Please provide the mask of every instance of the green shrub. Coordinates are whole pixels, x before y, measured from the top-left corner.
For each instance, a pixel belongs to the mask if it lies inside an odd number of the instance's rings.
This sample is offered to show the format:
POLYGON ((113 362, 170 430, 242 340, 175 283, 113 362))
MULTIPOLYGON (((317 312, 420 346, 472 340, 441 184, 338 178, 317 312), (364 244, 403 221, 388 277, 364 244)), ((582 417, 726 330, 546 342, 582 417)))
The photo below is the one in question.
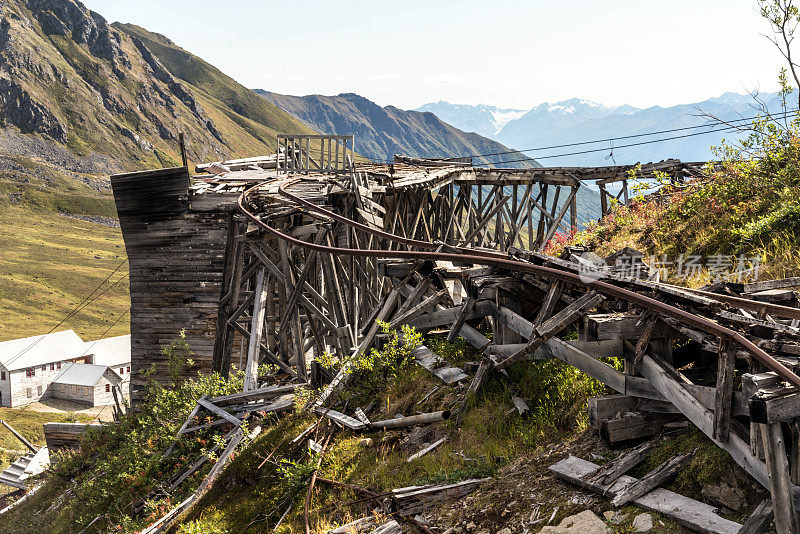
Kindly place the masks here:
MULTIPOLYGON (((77 453, 63 453, 46 475, 50 478, 73 486, 72 499, 82 504, 71 509, 70 523, 76 526, 86 524, 98 515, 105 514, 110 523, 126 529, 133 528, 141 522, 147 523, 176 504, 182 496, 192 490, 192 483, 200 480, 205 471, 198 472, 169 498, 155 497, 145 509, 151 512, 143 517, 133 518, 132 505, 146 498, 151 491, 168 480, 202 455, 208 454, 219 438, 219 429, 201 430, 175 438, 177 430, 184 422, 200 397, 222 395, 240 391, 242 386, 241 374, 227 380, 215 373, 182 380, 177 375, 172 387, 165 388, 150 379, 142 401, 137 405, 137 411, 126 416, 117 424, 102 427, 89 433, 77 453), (174 452, 168 457, 163 454, 173 444, 174 452)), ((192 358, 182 337, 163 351, 175 368, 192 358)), ((194 420, 195 425, 204 422, 208 418, 194 420)))

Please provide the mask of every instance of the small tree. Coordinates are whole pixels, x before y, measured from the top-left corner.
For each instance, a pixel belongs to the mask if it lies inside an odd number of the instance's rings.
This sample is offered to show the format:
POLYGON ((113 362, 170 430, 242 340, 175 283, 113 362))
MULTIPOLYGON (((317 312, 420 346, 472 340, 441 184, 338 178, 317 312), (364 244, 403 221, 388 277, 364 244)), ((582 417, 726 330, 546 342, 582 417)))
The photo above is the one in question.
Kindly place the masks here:
MULTIPOLYGON (((786 61, 797 88, 800 87, 800 78, 798 74, 798 65, 793 58, 792 51, 792 45, 800 18, 800 12, 792 0, 758 0, 758 6, 762 17, 769 22, 772 30, 772 35, 765 35, 778 49, 786 61)), ((785 97, 792 93, 792 88, 789 82, 786 68, 782 68, 779 77, 782 97, 786 105, 785 97)), ((800 100, 797 108, 800 110, 800 100)))

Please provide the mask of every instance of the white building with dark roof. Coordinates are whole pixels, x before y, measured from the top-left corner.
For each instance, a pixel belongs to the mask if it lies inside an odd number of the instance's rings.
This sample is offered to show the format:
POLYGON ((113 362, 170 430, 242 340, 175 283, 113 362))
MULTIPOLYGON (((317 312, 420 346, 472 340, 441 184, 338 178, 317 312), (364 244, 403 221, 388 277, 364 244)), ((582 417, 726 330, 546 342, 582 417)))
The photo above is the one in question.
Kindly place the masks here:
POLYGON ((0 342, 0 406, 15 407, 37 401, 48 394, 48 386, 61 371, 64 364, 72 362, 86 363, 87 359, 84 355, 85 343, 73 330, 67 330, 42 335, 0 342))
POLYGON ((107 366, 81 363, 66 363, 59 374, 55 377, 50 386, 50 393, 55 398, 73 401, 95 406, 112 405, 114 401, 112 389, 121 385, 123 379, 107 366))

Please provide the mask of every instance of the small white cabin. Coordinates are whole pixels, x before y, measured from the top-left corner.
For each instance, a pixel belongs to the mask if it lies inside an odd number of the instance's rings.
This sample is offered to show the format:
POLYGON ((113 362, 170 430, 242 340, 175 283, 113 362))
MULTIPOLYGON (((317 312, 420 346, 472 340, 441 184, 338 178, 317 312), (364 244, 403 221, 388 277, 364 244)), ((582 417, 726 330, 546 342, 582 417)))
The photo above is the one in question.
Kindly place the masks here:
POLYGON ((56 376, 51 385, 52 394, 55 398, 85 403, 91 406, 101 406, 114 404, 112 388, 119 387, 123 380, 107 366, 90 364, 70 363, 65 365, 60 374, 56 376))

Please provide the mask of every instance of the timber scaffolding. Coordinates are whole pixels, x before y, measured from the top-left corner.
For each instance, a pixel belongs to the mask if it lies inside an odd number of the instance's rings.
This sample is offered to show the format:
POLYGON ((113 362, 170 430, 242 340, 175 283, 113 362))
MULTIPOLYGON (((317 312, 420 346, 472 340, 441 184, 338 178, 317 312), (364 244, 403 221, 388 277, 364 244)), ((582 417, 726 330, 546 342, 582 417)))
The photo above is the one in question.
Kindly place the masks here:
MULTIPOLYGON (((166 358, 158 352, 185 328, 198 368, 228 374, 233 363, 245 372, 245 390, 254 392, 229 409, 208 401, 197 404, 230 423, 256 410, 277 410, 262 392, 288 384, 310 384, 321 389, 311 408, 351 430, 406 424, 393 419, 378 427, 359 409, 353 417, 335 411, 339 391, 351 378, 346 361, 372 348, 381 337, 378 322, 414 326, 419 332, 446 329, 449 341, 461 336, 483 355, 471 374, 448 366, 424 345, 415 352, 416 361, 441 379, 444 387, 462 387, 459 402, 407 424, 425 423, 460 416, 469 396, 477 392, 492 373, 503 374, 509 365, 533 359, 557 358, 606 384, 620 395, 602 401, 608 419, 632 411, 676 414, 692 422, 771 493, 777 532, 798 532, 796 508, 800 505, 800 394, 800 329, 800 308, 771 302, 781 288, 800 284, 798 279, 751 286, 721 285, 717 292, 688 289, 631 277, 611 268, 587 277, 583 269, 591 257, 554 258, 542 252, 559 228, 576 229, 575 196, 583 180, 601 181, 601 196, 607 183, 626 180, 631 166, 591 168, 481 169, 464 162, 396 157, 395 164, 354 166, 346 150, 343 165, 326 163, 323 148, 312 158, 310 146, 289 136, 290 165, 285 150, 273 156, 197 166, 205 174, 191 177, 186 167, 113 176, 112 183, 130 264, 134 402, 144 381, 138 372, 154 366, 156 379, 168 379, 166 358), (337 355, 345 367, 333 377, 315 362, 323 353, 337 355), (618 370, 601 360, 610 356, 624 356, 624 370, 618 370), (578 341, 565 341, 556 336, 577 324, 578 341), (277 368, 271 376, 259 376, 259 363, 277 368)), ((591 489, 646 506, 655 489, 685 458, 638 482, 623 475, 636 464, 629 459, 612 474, 574 457, 552 471, 591 489)), ((700 532, 737 532, 740 526, 715 515, 712 508, 689 512, 681 505, 650 505, 700 532)), ((665 172, 677 179, 700 176, 700 165, 670 161, 641 166, 640 173, 665 172)), ((754 522, 771 516, 766 504, 754 522)))

